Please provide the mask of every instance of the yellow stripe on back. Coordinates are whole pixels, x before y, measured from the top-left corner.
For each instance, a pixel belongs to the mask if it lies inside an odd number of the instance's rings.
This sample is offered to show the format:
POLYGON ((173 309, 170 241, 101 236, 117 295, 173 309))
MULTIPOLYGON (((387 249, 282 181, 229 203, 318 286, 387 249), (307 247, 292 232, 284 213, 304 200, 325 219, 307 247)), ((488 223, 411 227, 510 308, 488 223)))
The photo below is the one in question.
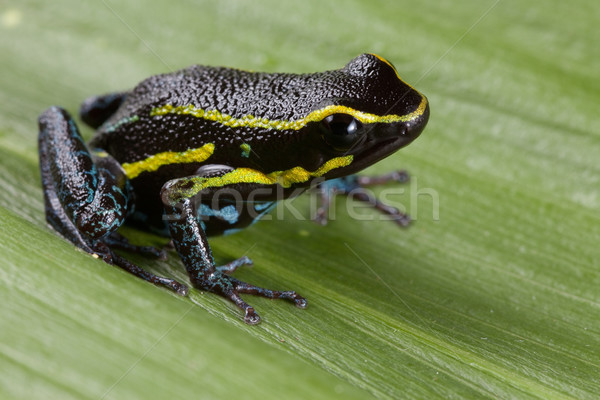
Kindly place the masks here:
POLYGON ((183 163, 203 162, 213 154, 215 146, 213 143, 209 143, 197 149, 192 149, 181 152, 173 152, 169 151, 155 154, 143 160, 131 163, 125 163, 121 165, 125 171, 128 178, 131 179, 135 178, 143 172, 150 172, 158 170, 163 165, 183 163))
POLYGON ((275 171, 267 174, 250 168, 238 168, 221 176, 205 178, 200 176, 188 178, 194 183, 192 187, 176 193, 175 197, 179 198, 183 197, 188 198, 192 197, 205 188, 214 187, 223 187, 229 185, 243 183, 254 183, 268 185, 278 184, 285 188, 289 188, 292 184, 299 183, 304 183, 315 177, 321 177, 331 170, 347 166, 351 164, 353 160, 353 155, 349 155, 341 157, 336 157, 326 162, 319 168, 312 172, 298 166, 287 170, 279 171, 275 171))
POLYGON ((186 115, 190 115, 210 121, 216 122, 229 127, 246 127, 279 130, 299 130, 311 122, 317 122, 332 114, 339 113, 343 113, 351 115, 355 118, 363 123, 383 123, 406 122, 416 119, 423 114, 427 104, 427 99, 423 96, 422 101, 415 111, 405 115, 399 115, 391 114, 382 116, 364 112, 349 107, 337 105, 330 105, 312 112, 302 119, 294 120, 270 120, 266 118, 256 117, 250 114, 244 115, 238 118, 215 110, 205 110, 194 105, 174 106, 169 104, 155 108, 151 112, 150 116, 160 116, 169 114, 186 115))

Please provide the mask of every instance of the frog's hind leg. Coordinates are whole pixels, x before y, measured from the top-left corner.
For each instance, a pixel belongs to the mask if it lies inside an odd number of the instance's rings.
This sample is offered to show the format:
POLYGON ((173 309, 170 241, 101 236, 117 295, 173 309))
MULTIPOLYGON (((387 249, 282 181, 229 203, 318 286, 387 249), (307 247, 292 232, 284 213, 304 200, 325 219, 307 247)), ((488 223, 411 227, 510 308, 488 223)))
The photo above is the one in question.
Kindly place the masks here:
POLYGON ((63 109, 52 107, 44 112, 39 119, 39 152, 40 166, 47 222, 64 237, 87 252, 94 253, 93 247, 89 240, 72 220, 78 216, 75 208, 81 204, 87 204, 93 197, 93 193, 88 192, 93 190, 96 185, 97 174, 91 158, 70 116, 63 109))
POLYGON ((389 217, 400 226, 408 226, 411 221, 410 216, 396 208, 385 204, 380 201, 369 191, 364 189, 368 187, 382 185, 391 182, 404 183, 409 181, 409 176, 407 172, 403 170, 399 170, 383 175, 373 177, 353 175, 327 181, 321 183, 318 188, 321 204, 314 217, 314 221, 322 225, 326 225, 328 217, 330 205, 336 195, 347 195, 357 200, 365 202, 389 217))
POLYGON ((95 158, 89 152, 73 120, 65 110, 52 106, 39 117, 39 147, 40 167, 47 221, 61 235, 85 251, 98 256, 108 263, 116 265, 148 281, 166 286, 182 294, 187 292, 186 286, 169 279, 159 277, 142 270, 114 253, 110 247, 110 237, 123 223, 128 213, 130 200, 129 184, 120 165, 109 155, 100 153, 95 158))
MULTIPOLYGON (((165 216, 169 222, 169 228, 174 245, 184 264, 193 285, 197 288, 217 294, 230 300, 245 312, 244 321, 249 324, 256 324, 260 322, 260 318, 253 308, 241 299, 240 294, 248 293, 274 299, 284 299, 294 302, 297 307, 304 308, 308 305, 306 299, 293 291, 277 291, 261 288, 238 280, 229 275, 242 265, 251 263, 247 257, 243 257, 233 262, 220 267, 215 264, 207 238, 206 228, 203 218, 208 215, 203 214, 202 207, 197 207, 201 195, 206 195, 209 199, 220 187, 206 187, 206 191, 195 191, 194 187, 195 183, 201 185, 205 179, 231 172, 232 168, 221 166, 216 166, 212 168, 207 168, 204 176, 195 176, 177 179, 167 182, 163 187, 161 193, 162 200, 165 207, 165 216), (217 167, 223 167, 220 171, 217 167)), ((251 184, 238 184, 237 188, 248 193, 262 186, 251 184)), ((216 210, 204 210, 209 214, 215 214, 216 210)))
POLYGON ((90 97, 83 102, 80 107, 80 118, 89 126, 95 129, 99 127, 114 114, 127 97, 128 92, 117 92, 108 94, 90 97))

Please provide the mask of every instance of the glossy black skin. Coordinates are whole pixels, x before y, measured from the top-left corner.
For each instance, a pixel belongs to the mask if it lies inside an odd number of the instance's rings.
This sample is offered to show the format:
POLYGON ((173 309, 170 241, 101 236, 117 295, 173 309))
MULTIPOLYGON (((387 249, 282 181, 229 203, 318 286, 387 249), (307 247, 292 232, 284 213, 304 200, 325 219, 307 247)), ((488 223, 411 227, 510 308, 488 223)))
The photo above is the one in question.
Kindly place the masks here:
MULTIPOLYGON (((279 131, 251 128, 231 128, 188 115, 168 115, 150 118, 150 111, 165 104, 176 106, 194 104, 206 109, 215 108, 223 113, 235 116, 248 115, 260 116, 272 120, 293 120, 301 118, 316 109, 332 104, 348 106, 366 112, 380 115, 391 114, 403 115, 414 110, 421 100, 421 95, 397 79, 394 69, 371 55, 359 56, 341 70, 301 75, 287 74, 251 73, 235 69, 194 66, 178 72, 150 77, 141 83, 129 94, 120 108, 98 131, 90 146, 104 149, 120 163, 137 161, 166 150, 179 151, 200 147, 207 143, 215 143, 217 150, 207 162, 235 167, 248 167, 264 172, 289 169, 299 165, 310 171, 317 169, 324 161, 345 153, 335 151, 323 139, 317 123, 301 131, 279 131), (140 120, 133 124, 125 124, 111 132, 115 123, 133 115, 139 116, 140 120), (250 144, 253 150, 248 158, 242 156, 238 146, 243 142, 250 144), (372 103, 365 99, 378 99, 372 103)), ((175 178, 193 175, 201 164, 180 164, 164 167, 154 173, 144 173, 132 181, 136 194, 136 210, 153 217, 162 215, 162 204, 157 197, 164 183, 175 178)), ((395 126, 372 126, 370 134, 374 139, 399 138, 400 143, 386 144, 385 149, 377 149, 375 144, 366 144, 352 150, 356 157, 363 157, 346 170, 337 172, 344 176, 361 170, 410 142, 420 133, 420 128, 398 138, 398 132, 404 128, 395 126)))
MULTIPOLYGON (((251 293, 273 298, 288 298, 302 308, 307 302, 294 292, 271 291, 243 283, 227 275, 250 260, 244 258, 224 267, 215 267, 206 236, 249 225, 255 216, 242 212, 234 225, 220 219, 199 215, 197 199, 177 195, 178 179, 199 174, 220 175, 242 166, 266 173, 300 167, 312 172, 332 158, 352 153, 354 161, 346 167, 334 169, 323 177, 328 179, 344 177, 359 171, 411 142, 420 134, 428 119, 428 108, 420 119, 406 123, 365 124, 353 146, 343 149, 335 149, 325 140, 320 122, 312 122, 300 130, 281 131, 250 127, 232 128, 189 115, 150 116, 151 110, 169 104, 176 107, 191 104, 237 117, 249 114, 271 120, 298 120, 315 110, 330 105, 339 105, 378 115, 404 115, 414 111, 423 99, 422 95, 398 79, 393 67, 373 55, 363 54, 340 70, 303 75, 255 73, 225 68, 194 66, 178 72, 151 77, 138 85, 133 91, 96 97, 85 101, 81 109, 82 119, 92 127, 99 127, 97 134, 86 147, 73 121, 66 111, 56 107, 46 110, 40 117, 40 164, 45 197, 47 221, 62 235, 81 248, 152 282, 167 286, 182 294, 187 294, 187 287, 179 282, 150 274, 113 253, 112 247, 158 254, 154 249, 130 246, 115 232, 123 223, 133 221, 161 231, 165 228, 164 214, 178 217, 167 221, 170 235, 195 287, 222 295, 244 309, 246 323, 256 323, 260 320, 254 309, 241 300, 238 293, 251 293), (206 162, 164 165, 156 171, 143 173, 132 179, 127 178, 119 164, 135 162, 165 151, 180 152, 200 147, 213 142, 216 150, 206 162), (248 157, 243 157, 240 143, 248 143, 253 148, 248 157), (109 153, 99 156, 93 155, 88 149, 109 153), (122 122, 135 116, 136 122, 122 122)), ((275 201, 276 185, 246 183, 230 185, 244 198, 257 187, 267 191, 260 199, 266 202, 275 201)), ((308 180, 282 191, 287 195, 312 183, 308 180)), ((203 191, 203 202, 209 201, 213 188, 203 191)), ((357 182, 352 177, 343 182, 357 182)))

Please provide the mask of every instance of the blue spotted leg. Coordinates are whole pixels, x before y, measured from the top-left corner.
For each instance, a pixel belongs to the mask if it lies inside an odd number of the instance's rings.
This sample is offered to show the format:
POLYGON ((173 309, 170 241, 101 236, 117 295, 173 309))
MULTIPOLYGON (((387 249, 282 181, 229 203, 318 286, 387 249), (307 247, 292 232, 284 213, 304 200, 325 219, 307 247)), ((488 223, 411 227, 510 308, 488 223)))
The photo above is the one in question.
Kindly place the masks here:
MULTIPOLYGON (((249 305, 241 298, 239 294, 251 294, 273 299, 285 299, 294 302, 297 307, 304 308, 308 305, 306 299, 293 291, 280 291, 265 289, 238 280, 228 275, 242 265, 251 264, 251 260, 246 257, 241 258, 223 266, 216 266, 207 238, 207 225, 204 221, 208 218, 216 218, 237 222, 241 214, 235 215, 231 212, 223 213, 224 208, 229 210, 229 205, 216 210, 201 203, 199 197, 204 194, 208 199, 214 198, 214 192, 221 189, 208 187, 199 192, 193 190, 194 182, 202 182, 203 176, 193 176, 169 181, 162 187, 161 196, 165 209, 165 213, 173 243, 185 266, 194 287, 217 294, 230 300, 245 312, 244 321, 249 324, 256 324, 260 322, 260 318, 253 307, 249 305)), ((231 170, 228 166, 220 171, 210 167, 205 169, 206 175, 215 176, 226 173, 231 170)), ((241 191, 248 192, 260 185, 253 184, 241 184, 237 186, 241 191), (243 188, 239 186, 248 186, 243 188)))
POLYGON ((113 252, 113 248, 123 248, 161 256, 160 251, 146 247, 136 247, 125 241, 116 231, 124 222, 130 210, 131 204, 131 187, 120 165, 109 155, 100 151, 92 155, 85 144, 73 120, 65 110, 58 107, 51 107, 39 116, 39 149, 40 167, 47 221, 57 232, 80 248, 87 252, 98 256, 108 263, 116 265, 137 276, 150 282, 167 287, 183 295, 187 294, 188 288, 177 281, 152 274, 131 263, 113 252))

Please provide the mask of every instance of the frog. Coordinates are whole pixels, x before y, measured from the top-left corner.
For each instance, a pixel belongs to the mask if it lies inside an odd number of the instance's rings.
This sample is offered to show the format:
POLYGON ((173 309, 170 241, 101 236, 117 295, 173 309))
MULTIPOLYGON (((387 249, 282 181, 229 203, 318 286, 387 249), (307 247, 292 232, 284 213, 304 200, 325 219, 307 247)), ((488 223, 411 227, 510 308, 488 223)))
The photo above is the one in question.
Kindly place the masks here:
POLYGON ((300 308, 307 308, 307 300, 295 291, 266 289, 237 279, 232 275, 240 266, 253 264, 247 255, 223 265, 216 265, 208 240, 211 236, 234 233, 252 224, 266 214, 281 200, 294 197, 311 188, 321 188, 323 202, 315 219, 324 225, 333 196, 343 194, 368 202, 404 226, 410 218, 398 209, 385 205, 361 188, 390 181, 405 181, 408 175, 398 171, 379 177, 357 176, 358 172, 406 146, 421 134, 429 118, 429 103, 426 97, 401 79, 393 64, 379 55, 367 53, 357 56, 340 69, 303 74, 255 72, 232 68, 197 65, 147 78, 130 90, 90 97, 81 104, 79 114, 82 121, 97 132, 87 145, 74 119, 63 107, 51 106, 39 115, 39 157, 46 221, 53 230, 80 249, 147 281, 185 296, 190 292, 188 284, 147 271, 123 256, 123 250, 164 258, 166 249, 132 244, 118 230, 125 224, 166 236, 185 267, 192 287, 224 297, 241 309, 245 323, 256 324, 262 320, 254 308, 243 300, 241 295, 249 294, 290 301, 300 308))

